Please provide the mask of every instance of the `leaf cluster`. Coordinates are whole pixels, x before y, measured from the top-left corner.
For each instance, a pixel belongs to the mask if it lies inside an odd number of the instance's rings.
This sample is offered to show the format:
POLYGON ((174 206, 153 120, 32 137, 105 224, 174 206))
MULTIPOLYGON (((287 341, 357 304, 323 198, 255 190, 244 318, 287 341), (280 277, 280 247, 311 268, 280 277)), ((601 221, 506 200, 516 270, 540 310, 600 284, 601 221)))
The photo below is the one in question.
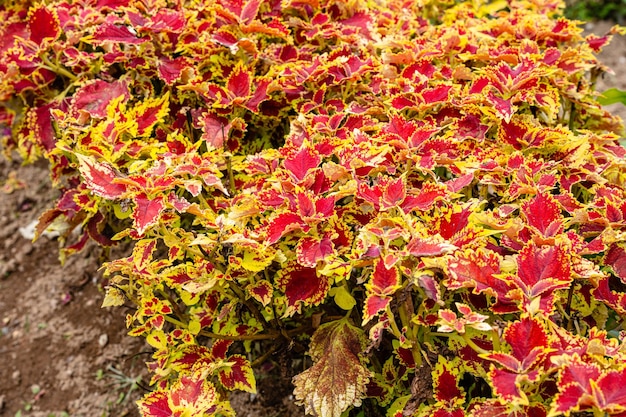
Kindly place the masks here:
POLYGON ((563 3, 550 0, 497 2, 329 1, 56 0, 43 3, 7 2, 0 6, 0 120, 4 153, 17 152, 27 162, 44 156, 62 196, 39 220, 38 234, 52 226, 61 231, 62 256, 81 250, 91 239, 103 246, 133 241, 132 254, 104 265, 110 280, 103 306, 131 304, 136 308, 126 317, 130 335, 144 337, 154 350, 149 366, 153 390, 137 403, 144 416, 233 416, 227 394, 234 390, 256 392, 255 370, 285 354, 305 360, 306 369, 293 379, 295 400, 311 415, 339 417, 361 407, 378 416, 567 416, 582 412, 617 416, 626 414, 626 400, 619 388, 626 380, 623 320, 626 314, 626 150, 619 145, 622 122, 601 108, 593 82, 605 69, 595 55, 619 28, 603 36, 583 36, 579 25, 562 17, 563 3))

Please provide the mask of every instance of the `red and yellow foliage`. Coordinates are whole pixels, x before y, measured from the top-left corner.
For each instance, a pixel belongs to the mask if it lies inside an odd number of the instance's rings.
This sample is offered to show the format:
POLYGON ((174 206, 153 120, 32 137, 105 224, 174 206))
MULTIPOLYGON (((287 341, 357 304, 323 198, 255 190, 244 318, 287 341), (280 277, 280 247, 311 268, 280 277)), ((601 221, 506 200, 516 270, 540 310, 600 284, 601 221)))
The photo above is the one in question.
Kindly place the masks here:
POLYGON ((138 403, 143 416, 233 415, 227 392, 256 390, 253 370, 279 350, 308 342, 312 366, 294 378, 295 398, 312 415, 338 417, 363 404, 391 416, 568 416, 578 412, 626 416, 626 398, 620 388, 626 381, 623 324, 626 313, 626 150, 618 144, 622 123, 599 106, 593 81, 605 69, 594 55, 612 37, 583 36, 578 24, 560 17, 563 5, 557 0, 516 0, 507 2, 227 0, 208 2, 180 0, 52 0, 41 3, 8 1, 0 5, 0 133, 6 156, 16 152, 26 161, 46 157, 61 198, 40 219, 38 234, 53 224, 62 230, 63 256, 81 250, 90 239, 106 247, 123 240, 135 241, 131 256, 106 263, 110 281, 104 305, 134 304, 138 309, 126 319, 132 335, 145 337, 153 348, 153 390, 138 403), (413 388, 426 370, 431 369, 433 396, 422 399, 413 388))

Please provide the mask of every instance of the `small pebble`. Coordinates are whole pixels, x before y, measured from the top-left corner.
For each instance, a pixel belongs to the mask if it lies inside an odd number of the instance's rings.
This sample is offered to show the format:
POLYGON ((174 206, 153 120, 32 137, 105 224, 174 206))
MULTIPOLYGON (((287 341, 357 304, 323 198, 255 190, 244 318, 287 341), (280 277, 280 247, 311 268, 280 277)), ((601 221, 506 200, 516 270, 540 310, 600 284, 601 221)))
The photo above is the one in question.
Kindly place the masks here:
POLYGON ((103 334, 99 336, 98 343, 101 348, 102 348, 106 346, 108 342, 108 336, 107 334, 103 334))

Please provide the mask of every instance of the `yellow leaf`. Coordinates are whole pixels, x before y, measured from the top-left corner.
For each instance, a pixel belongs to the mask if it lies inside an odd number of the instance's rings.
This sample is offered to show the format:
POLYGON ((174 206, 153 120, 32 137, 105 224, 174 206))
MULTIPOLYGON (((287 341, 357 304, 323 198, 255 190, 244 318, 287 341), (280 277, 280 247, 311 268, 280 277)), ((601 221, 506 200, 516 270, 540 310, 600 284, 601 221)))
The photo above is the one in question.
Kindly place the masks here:
POLYGON ((500 0, 491 2, 486 2, 478 8, 478 13, 479 17, 483 17, 487 15, 492 15, 508 6, 508 2, 505 0, 500 0))
POLYGON ((356 301, 350 293, 343 285, 339 287, 333 287, 329 292, 330 295, 334 297, 334 300, 337 306, 338 306, 344 310, 348 311, 352 309, 356 305, 356 301))
POLYGON ((168 344, 166 334, 161 330, 153 330, 146 338, 146 342, 155 348, 161 350, 166 349, 168 344))
POLYGON ((249 271, 255 272, 259 272, 265 269, 270 265, 274 258, 274 252, 268 249, 264 252, 260 252, 246 249, 243 253, 243 260, 241 264, 243 268, 249 271))
POLYGON ((327 263, 320 269, 318 269, 318 273, 325 276, 330 277, 334 277, 337 284, 348 277, 353 267, 347 262, 335 261, 331 262, 327 263))
POLYGON ((196 319, 192 319, 189 321, 188 326, 188 331, 195 336, 196 335, 201 331, 202 327, 200 322, 196 319))
POLYGON ((114 287, 107 287, 106 293, 105 297, 101 306, 103 308, 113 306, 120 306, 124 304, 125 298, 122 292, 118 288, 114 287))

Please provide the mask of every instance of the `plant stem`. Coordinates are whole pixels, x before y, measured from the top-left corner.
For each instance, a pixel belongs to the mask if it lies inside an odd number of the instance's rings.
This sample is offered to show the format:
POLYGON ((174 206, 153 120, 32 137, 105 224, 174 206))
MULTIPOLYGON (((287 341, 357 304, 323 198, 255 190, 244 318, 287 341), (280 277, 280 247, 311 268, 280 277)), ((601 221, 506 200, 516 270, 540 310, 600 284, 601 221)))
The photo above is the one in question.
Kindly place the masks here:
POLYGON ((72 83, 76 81, 77 77, 62 66, 61 65, 57 65, 51 62, 48 57, 43 53, 40 57, 44 63, 42 67, 50 70, 69 79, 72 83))
POLYGON ((229 180, 229 187, 228 187, 231 199, 235 194, 236 192, 235 184, 234 173, 232 169, 232 164, 231 157, 229 154, 226 158, 227 169, 229 180))

